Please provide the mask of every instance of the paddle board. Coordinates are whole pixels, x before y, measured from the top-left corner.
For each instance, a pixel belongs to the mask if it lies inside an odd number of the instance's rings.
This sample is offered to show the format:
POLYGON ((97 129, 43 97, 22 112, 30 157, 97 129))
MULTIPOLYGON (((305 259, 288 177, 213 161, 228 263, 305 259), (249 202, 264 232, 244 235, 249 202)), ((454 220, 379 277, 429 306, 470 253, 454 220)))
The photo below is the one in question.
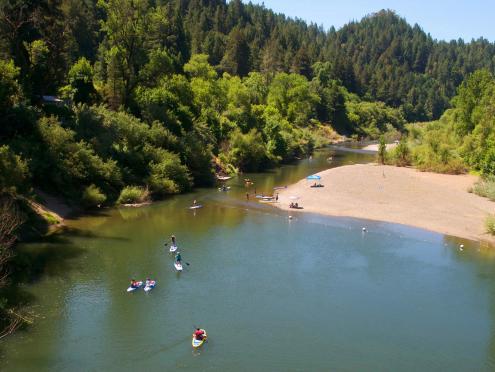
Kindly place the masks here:
POLYGON ((131 286, 127 288, 127 292, 132 292, 141 287, 142 287, 143 283, 144 282, 141 281, 137 282, 138 286, 137 287, 133 287, 131 286))
POLYGON ((147 292, 151 291, 156 285, 156 281, 150 281, 150 284, 149 284, 144 287, 144 291, 147 292))
POLYGON ((207 335, 205 330, 203 328, 202 330, 204 333, 204 335, 202 339, 200 340, 196 339, 194 334, 193 333, 192 340, 192 344, 193 348, 198 348, 202 346, 207 339, 207 335))

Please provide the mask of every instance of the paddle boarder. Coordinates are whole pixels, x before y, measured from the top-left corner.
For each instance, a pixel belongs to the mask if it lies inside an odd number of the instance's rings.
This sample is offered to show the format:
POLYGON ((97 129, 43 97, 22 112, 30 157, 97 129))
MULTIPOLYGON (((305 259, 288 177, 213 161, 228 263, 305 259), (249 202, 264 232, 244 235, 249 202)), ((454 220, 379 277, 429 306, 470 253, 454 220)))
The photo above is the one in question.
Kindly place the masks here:
POLYGON ((182 257, 181 256, 180 252, 177 252, 175 257, 175 261, 181 264, 182 257))

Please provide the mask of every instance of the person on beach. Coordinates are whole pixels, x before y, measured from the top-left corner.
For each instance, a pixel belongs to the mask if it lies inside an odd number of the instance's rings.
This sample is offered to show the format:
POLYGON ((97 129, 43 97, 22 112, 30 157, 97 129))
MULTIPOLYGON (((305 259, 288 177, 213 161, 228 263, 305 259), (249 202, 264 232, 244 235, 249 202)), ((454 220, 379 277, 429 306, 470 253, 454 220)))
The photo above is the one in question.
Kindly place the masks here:
POLYGON ((277 192, 275 199, 277 201, 278 201, 278 197, 279 197, 277 192))

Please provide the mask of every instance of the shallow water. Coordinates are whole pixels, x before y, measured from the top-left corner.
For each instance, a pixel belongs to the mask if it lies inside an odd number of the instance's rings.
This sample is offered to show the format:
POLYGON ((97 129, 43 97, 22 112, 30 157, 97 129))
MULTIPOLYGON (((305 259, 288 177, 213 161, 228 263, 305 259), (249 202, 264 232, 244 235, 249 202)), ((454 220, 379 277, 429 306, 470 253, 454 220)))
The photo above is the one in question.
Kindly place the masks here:
POLYGON ((36 254, 45 258, 42 274, 37 282, 21 288, 25 295, 31 295, 31 307, 38 317, 34 326, 19 332, 0 345, 1 370, 8 371, 118 371, 209 370, 213 371, 402 370, 490 370, 494 369, 495 269, 493 258, 481 253, 477 244, 463 241, 466 246, 462 252, 457 248, 460 240, 417 229, 391 224, 297 213, 289 221, 287 213, 246 198, 245 176, 253 179, 258 192, 269 193, 274 186, 283 186, 329 166, 370 160, 365 154, 337 153, 330 164, 326 160, 332 150, 324 150, 309 159, 263 174, 250 174, 229 181, 230 192, 205 189, 141 208, 107 210, 102 215, 85 217, 70 222, 71 232, 50 242, 20 246, 25 256, 36 254), (179 274, 173 270, 173 260, 162 242, 172 233, 176 234, 185 264, 185 271, 179 274), (148 294, 138 291, 128 294, 125 290, 131 277, 143 280, 147 275, 158 281, 156 288, 148 294), (192 351, 190 336, 195 326, 204 327, 211 338, 200 351, 192 351), (196 199, 205 206, 195 212, 186 208, 196 199))

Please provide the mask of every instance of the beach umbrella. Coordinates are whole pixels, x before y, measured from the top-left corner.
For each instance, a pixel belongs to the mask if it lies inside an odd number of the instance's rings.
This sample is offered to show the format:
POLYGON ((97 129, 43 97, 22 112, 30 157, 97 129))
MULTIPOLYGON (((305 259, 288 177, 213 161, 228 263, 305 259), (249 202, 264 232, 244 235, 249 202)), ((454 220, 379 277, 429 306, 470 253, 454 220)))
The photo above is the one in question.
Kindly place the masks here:
POLYGON ((321 176, 317 175, 311 175, 305 178, 308 180, 320 180, 321 178, 321 176))
POLYGON ((297 200, 301 197, 297 196, 290 196, 289 199, 292 200, 297 200))

